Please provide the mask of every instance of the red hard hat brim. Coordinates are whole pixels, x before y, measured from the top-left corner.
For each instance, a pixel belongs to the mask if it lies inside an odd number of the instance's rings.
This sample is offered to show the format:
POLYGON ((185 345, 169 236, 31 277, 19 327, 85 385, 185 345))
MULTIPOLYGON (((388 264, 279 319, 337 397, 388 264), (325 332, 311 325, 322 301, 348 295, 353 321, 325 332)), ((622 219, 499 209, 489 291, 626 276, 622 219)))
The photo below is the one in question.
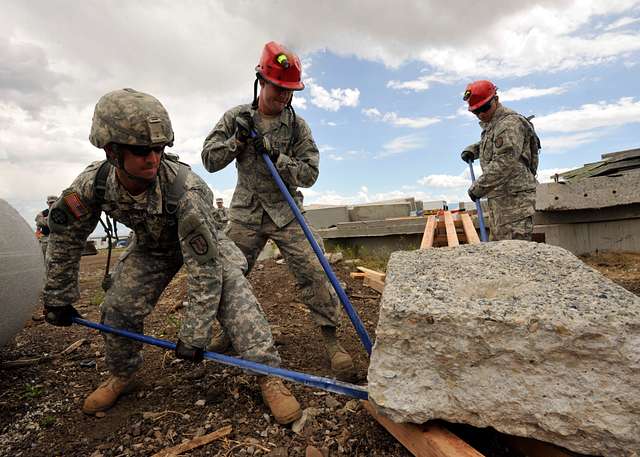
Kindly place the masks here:
POLYGON ((266 77, 258 68, 257 71, 263 79, 278 87, 283 88, 281 89, 296 91, 302 90, 306 87, 302 81, 287 82, 287 81, 276 80, 266 77))
POLYGON ((477 103, 469 106, 468 111, 472 111, 482 106, 492 99, 495 95, 496 94, 494 94, 489 95, 489 96, 477 103))

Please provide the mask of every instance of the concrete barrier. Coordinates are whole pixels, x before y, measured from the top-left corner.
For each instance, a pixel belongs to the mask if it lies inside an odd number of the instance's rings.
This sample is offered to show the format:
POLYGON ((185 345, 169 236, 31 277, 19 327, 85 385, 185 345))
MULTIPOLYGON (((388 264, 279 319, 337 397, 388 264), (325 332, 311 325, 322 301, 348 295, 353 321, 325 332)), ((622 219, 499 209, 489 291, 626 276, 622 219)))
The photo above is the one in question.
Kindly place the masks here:
POLYGON ((42 252, 35 237, 34 232, 24 219, 4 200, 0 199, 0 346, 6 345, 22 328, 31 315, 38 302, 38 295, 42 288, 44 277, 44 262, 42 252))

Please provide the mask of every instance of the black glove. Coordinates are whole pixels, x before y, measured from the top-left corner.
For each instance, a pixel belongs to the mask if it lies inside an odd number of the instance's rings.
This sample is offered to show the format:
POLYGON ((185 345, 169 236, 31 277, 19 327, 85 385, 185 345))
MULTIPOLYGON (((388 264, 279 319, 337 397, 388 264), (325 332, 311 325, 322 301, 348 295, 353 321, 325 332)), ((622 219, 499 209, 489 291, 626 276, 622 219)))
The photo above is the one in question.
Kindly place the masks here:
POLYGON ((279 155, 278 151, 271 148, 271 143, 270 145, 269 139, 261 134, 257 134, 251 141, 255 151, 260 156, 265 152, 271 159, 274 163, 276 161, 279 155))
POLYGON ((464 149, 461 154, 461 158, 463 161, 468 163, 469 162, 474 160, 475 158, 474 152, 470 149, 464 149))
POLYGON ((81 317, 77 310, 71 305, 67 305, 60 307, 55 307, 45 306, 44 311, 45 320, 46 322, 55 326, 70 326, 73 324, 72 317, 81 317))
POLYGON ((254 128, 253 120, 249 112, 241 112, 235 119, 235 123, 236 127, 235 136, 238 141, 242 143, 246 143, 247 139, 251 137, 251 132, 254 128))
POLYGON ((178 339, 176 346, 175 353, 177 358, 197 363, 203 361, 203 356, 204 350, 187 344, 178 339))
POLYGON ((479 197, 478 197, 472 192, 471 187, 468 191, 468 195, 471 200, 475 202, 475 201, 479 200, 479 197))

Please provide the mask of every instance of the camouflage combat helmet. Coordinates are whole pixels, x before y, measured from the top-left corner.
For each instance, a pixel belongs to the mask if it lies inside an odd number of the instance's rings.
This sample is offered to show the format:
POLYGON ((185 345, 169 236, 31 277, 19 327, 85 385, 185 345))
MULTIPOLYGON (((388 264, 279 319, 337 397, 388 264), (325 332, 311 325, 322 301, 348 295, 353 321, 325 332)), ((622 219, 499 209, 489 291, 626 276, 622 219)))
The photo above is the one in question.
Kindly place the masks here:
POLYGON ((120 90, 113 91, 102 96, 96 105, 93 117, 91 131, 89 138, 91 143, 98 148, 103 148, 109 143, 114 143, 144 146, 157 146, 164 145, 173 146, 174 135, 168 113, 161 103, 154 96, 127 88, 120 90))

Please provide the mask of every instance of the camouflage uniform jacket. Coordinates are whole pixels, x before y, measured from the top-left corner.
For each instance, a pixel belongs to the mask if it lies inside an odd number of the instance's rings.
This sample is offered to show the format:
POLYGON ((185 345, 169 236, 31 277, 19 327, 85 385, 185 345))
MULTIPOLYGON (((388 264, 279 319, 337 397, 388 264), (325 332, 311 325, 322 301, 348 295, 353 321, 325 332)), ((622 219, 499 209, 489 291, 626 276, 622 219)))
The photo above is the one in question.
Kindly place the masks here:
POLYGON ((528 203, 531 199, 531 194, 535 192, 537 181, 527 164, 525 159, 529 153, 529 146, 532 133, 519 114, 512 110, 500 105, 496 110, 493 117, 489 123, 479 123, 482 128, 481 141, 472 146, 476 159, 479 158, 483 174, 475 181, 470 190, 475 196, 499 199, 507 204, 512 203, 510 212, 514 211, 518 216, 525 217, 534 214, 534 207, 528 203))
MULTIPOLYGON (((165 155, 155 182, 147 191, 146 202, 140 204, 118 183, 114 167, 110 168, 106 183, 106 188, 101 205, 96 202, 94 186, 97 172, 102 162, 94 162, 85 169, 52 207, 49 220, 51 231, 48 264, 48 272, 43 295, 44 304, 48 306, 63 306, 73 304, 79 298, 78 283, 79 261, 86 239, 96 226, 102 211, 135 231, 136 248, 148 254, 151 262, 154 255, 166 255, 176 252, 181 254, 189 276, 189 305, 206 307, 220 295, 221 281, 221 259, 218 254, 220 245, 212 218, 213 196, 207 184, 191 170, 187 171, 184 194, 180 198, 174 215, 169 215, 163 205, 163 198, 177 174, 179 163, 165 155)), ((223 248, 223 257, 227 257, 223 248)))
POLYGON ((223 225, 226 225, 229 220, 229 216, 227 208, 223 207, 221 208, 217 208, 216 206, 215 211, 220 221, 223 225))
POLYGON ((42 235, 40 239, 46 239, 50 232, 47 219, 48 217, 49 209, 47 208, 37 214, 35 220, 37 229, 39 229, 42 235))
MULTIPOLYGON (((237 106, 226 112, 205 140, 202 155, 203 164, 208 171, 214 172, 222 169, 235 159, 238 172, 238 180, 230 206, 230 219, 244 224, 257 226, 261 225, 264 212, 281 228, 293 220, 294 215, 281 193, 262 158, 256 154, 250 143, 243 147, 237 145, 235 138, 235 117, 242 112, 250 112, 257 124, 260 124, 260 113, 252 109, 251 104, 237 106)), ((293 116, 289 110, 284 110, 280 115, 279 122, 267 132, 262 132, 269 140, 272 148, 278 150, 279 156, 275 164, 276 168, 298 206, 302 210, 302 194, 296 188, 301 187, 311 187, 316 181, 319 171, 319 152, 307 123, 301 117, 296 116, 297 128, 293 129, 293 116)))

